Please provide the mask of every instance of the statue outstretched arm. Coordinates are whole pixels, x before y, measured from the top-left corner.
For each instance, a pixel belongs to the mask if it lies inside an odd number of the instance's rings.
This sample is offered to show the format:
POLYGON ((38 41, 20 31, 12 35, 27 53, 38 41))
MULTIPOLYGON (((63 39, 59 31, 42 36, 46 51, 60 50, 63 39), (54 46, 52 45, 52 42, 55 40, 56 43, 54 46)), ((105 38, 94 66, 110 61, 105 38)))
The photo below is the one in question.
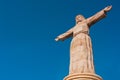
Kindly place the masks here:
POLYGON ((97 13, 91 17, 87 18, 87 22, 88 26, 90 26, 94 24, 105 17, 107 12, 111 10, 112 6, 108 6, 106 7, 102 10, 97 13))
POLYGON ((70 29, 66 32, 58 36, 57 37, 56 39, 55 37, 55 41, 59 41, 60 40, 64 41, 66 39, 73 36, 73 28, 70 29))

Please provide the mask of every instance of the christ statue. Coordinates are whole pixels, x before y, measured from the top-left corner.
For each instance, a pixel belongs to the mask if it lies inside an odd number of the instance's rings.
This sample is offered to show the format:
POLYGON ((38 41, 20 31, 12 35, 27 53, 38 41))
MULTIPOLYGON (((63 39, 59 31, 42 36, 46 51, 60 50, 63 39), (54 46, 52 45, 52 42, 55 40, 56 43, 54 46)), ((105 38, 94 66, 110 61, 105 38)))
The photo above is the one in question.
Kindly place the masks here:
POLYGON ((91 39, 89 35, 89 30, 91 26, 97 22, 105 17, 106 17, 106 13, 111 10, 112 6, 108 6, 106 7, 94 15, 86 19, 83 15, 77 15, 75 19, 76 21, 76 22, 75 26, 70 29, 66 32, 58 36, 55 40, 57 41, 62 40, 62 41, 70 37, 72 37, 72 39, 70 47, 70 59, 69 74, 80 73, 90 73, 94 74, 95 73, 93 61, 93 57, 92 46, 91 39))

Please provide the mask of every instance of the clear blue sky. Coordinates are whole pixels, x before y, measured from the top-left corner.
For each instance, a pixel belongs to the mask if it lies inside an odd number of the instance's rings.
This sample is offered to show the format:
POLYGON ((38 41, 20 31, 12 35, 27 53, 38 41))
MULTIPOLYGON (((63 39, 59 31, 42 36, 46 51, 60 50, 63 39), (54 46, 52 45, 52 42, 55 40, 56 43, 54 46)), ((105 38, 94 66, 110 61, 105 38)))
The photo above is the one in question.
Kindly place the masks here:
POLYGON ((120 38, 120 5, 120 1, 118 0, 0 0, 0 80, 61 80, 68 74, 69 64, 69 49, 71 38, 66 40, 63 42, 55 42, 54 39, 55 37, 64 32, 75 25, 75 21, 74 19, 77 14, 83 14, 86 18, 91 16, 102 9, 108 5, 113 5, 113 9, 108 13, 107 17, 102 20, 91 27, 90 32, 91 37, 92 39, 94 55, 94 61, 96 72, 97 74, 102 76, 104 80, 120 80, 120 76, 119 78, 120 72, 120 38))

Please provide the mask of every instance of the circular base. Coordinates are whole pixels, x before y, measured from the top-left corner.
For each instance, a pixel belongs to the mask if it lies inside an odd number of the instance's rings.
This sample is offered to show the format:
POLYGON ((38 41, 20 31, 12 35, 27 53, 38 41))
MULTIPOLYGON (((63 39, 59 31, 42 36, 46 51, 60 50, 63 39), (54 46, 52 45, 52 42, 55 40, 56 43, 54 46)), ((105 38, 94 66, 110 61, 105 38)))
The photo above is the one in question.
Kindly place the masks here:
POLYGON ((95 74, 89 74, 91 73, 87 74, 71 74, 65 77, 64 80, 101 80, 103 79, 99 76, 95 74))

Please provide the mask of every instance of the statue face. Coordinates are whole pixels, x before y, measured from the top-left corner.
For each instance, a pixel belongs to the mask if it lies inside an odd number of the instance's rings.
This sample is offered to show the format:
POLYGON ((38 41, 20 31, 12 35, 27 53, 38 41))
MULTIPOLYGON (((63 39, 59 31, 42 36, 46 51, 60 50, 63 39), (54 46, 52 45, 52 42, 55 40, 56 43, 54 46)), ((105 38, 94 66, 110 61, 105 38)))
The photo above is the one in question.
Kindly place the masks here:
POLYGON ((76 23, 81 22, 84 20, 85 20, 84 16, 80 15, 77 15, 76 18, 76 23))

